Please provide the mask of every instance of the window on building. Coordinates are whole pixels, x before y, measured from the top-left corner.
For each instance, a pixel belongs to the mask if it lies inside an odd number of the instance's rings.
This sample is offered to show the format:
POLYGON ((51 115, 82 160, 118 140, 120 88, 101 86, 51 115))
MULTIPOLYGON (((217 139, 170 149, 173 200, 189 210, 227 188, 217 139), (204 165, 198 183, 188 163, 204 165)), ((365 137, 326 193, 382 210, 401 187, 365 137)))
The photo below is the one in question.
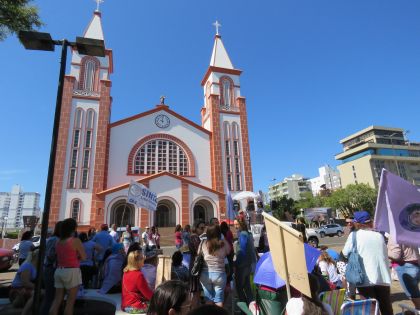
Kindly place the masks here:
POLYGON ((231 138, 231 127, 229 123, 228 122, 224 122, 224 132, 225 148, 226 170, 226 174, 227 186, 230 192, 234 190, 233 183, 233 178, 232 161, 231 138))
POLYGON ((81 185, 81 189, 87 189, 88 187, 88 176, 89 170, 87 169, 83 169, 82 172, 81 185))
POLYGON ((187 155, 179 145, 172 141, 160 139, 158 140, 154 140, 147 143, 140 148, 135 155, 133 169, 135 174, 154 174, 160 172, 167 171, 174 174, 183 176, 189 174, 188 161, 187 155))
POLYGON ((81 204, 80 200, 76 199, 72 201, 71 208, 71 218, 72 218, 77 221, 79 221, 79 217, 81 208, 81 204))
POLYGON ((232 93, 233 89, 232 84, 233 84, 229 78, 225 77, 223 77, 220 81, 220 105, 221 109, 229 110, 232 105, 232 93))
POLYGON ((75 131, 74 129, 73 145, 74 148, 79 147, 80 134, 80 130, 76 129, 75 131))
POLYGON ((240 139, 239 126, 235 121, 232 125, 232 138, 233 152, 234 168, 233 172, 235 180, 235 190, 238 191, 242 190, 242 181, 241 162, 240 145, 239 141, 240 139))
POLYGON ((85 146, 86 148, 90 148, 91 146, 92 135, 92 131, 91 130, 87 130, 86 133, 85 146))
POLYGON ((73 168, 77 167, 77 163, 78 151, 79 150, 76 149, 72 150, 71 166, 73 168))
POLYGON ((91 60, 87 60, 85 64, 84 81, 84 85, 85 90, 92 91, 94 90, 95 77, 96 71, 96 65, 95 61, 91 60))
POLYGON ((88 168, 90 163, 89 164, 90 160, 90 150, 85 150, 84 153, 83 164, 83 168, 88 168))
POLYGON ((71 168, 70 170, 69 177, 69 188, 77 188, 75 187, 76 181, 76 170, 75 168, 71 168))

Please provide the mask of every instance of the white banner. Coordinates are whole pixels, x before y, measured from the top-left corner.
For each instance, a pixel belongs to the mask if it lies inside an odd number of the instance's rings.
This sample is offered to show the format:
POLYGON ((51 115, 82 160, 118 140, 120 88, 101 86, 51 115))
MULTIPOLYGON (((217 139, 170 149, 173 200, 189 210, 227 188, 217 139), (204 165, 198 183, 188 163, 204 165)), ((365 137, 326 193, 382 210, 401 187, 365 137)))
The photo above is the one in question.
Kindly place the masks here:
POLYGON ((131 181, 128 192, 127 203, 133 204, 140 208, 144 208, 151 211, 156 211, 157 203, 157 195, 146 187, 140 183, 134 182, 136 181, 131 181))

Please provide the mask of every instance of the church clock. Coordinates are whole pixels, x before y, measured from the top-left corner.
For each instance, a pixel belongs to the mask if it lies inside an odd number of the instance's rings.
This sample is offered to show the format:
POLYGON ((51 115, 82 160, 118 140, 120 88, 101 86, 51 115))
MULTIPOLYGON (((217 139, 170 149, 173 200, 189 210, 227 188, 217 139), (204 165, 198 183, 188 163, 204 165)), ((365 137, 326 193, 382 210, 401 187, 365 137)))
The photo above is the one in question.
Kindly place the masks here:
POLYGON ((170 120, 168 116, 164 115, 161 114, 161 115, 156 116, 155 120, 155 124, 160 128, 167 128, 170 124, 170 120))

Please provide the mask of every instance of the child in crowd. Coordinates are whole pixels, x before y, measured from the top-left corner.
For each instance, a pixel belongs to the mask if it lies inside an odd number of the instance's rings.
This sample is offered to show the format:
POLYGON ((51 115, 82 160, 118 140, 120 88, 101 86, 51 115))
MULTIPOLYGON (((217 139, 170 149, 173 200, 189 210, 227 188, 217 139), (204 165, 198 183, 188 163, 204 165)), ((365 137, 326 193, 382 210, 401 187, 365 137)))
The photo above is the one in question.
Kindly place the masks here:
POLYGON ((321 254, 318 259, 318 265, 321 272, 324 277, 329 283, 331 289, 337 289, 342 287, 342 278, 338 273, 335 261, 332 259, 326 251, 321 251, 321 254))
POLYGON ((172 260, 171 279, 174 280, 179 280, 185 282, 183 283, 188 283, 189 279, 189 269, 182 264, 183 259, 183 255, 180 251, 176 251, 172 256, 172 260))
POLYGON ((178 224, 175 229, 175 245, 177 249, 179 249, 181 248, 183 244, 182 237, 182 229, 181 225, 178 224))
POLYGON ((144 264, 144 258, 141 251, 133 251, 128 254, 127 265, 123 271, 124 273, 122 283, 122 300, 121 307, 123 311, 133 314, 140 313, 145 313, 149 307, 149 302, 152 297, 153 293, 150 289, 146 280, 141 270, 144 264))

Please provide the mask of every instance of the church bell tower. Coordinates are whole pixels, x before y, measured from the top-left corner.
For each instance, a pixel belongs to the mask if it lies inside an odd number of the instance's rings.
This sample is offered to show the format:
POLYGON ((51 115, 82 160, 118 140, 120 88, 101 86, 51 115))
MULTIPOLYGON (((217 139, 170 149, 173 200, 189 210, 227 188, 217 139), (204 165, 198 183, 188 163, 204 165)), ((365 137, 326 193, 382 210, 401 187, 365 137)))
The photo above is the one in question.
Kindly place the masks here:
POLYGON ((212 132, 211 145, 212 177, 212 188, 222 192, 231 191, 233 196, 240 191, 253 191, 253 187, 248 132, 248 127, 245 97, 241 96, 240 83, 240 76, 242 72, 234 67, 222 41, 219 31, 220 24, 216 20, 216 33, 209 67, 201 83, 204 90, 204 105, 201 111, 203 127, 212 132))
MULTIPOLYGON (((113 71, 112 51, 107 48, 105 57, 96 57, 79 54, 75 48, 71 54, 71 73, 65 76, 64 89, 58 139, 51 206, 50 225, 60 220, 71 217, 77 221, 81 229, 86 229, 90 226, 97 226, 105 221, 104 216, 104 201, 97 197, 96 193, 105 189, 107 177, 108 149, 108 128, 111 110, 111 99, 110 92, 111 86, 110 75, 113 71)), ((101 19, 101 14, 98 7, 82 37, 104 40, 101 19)))

